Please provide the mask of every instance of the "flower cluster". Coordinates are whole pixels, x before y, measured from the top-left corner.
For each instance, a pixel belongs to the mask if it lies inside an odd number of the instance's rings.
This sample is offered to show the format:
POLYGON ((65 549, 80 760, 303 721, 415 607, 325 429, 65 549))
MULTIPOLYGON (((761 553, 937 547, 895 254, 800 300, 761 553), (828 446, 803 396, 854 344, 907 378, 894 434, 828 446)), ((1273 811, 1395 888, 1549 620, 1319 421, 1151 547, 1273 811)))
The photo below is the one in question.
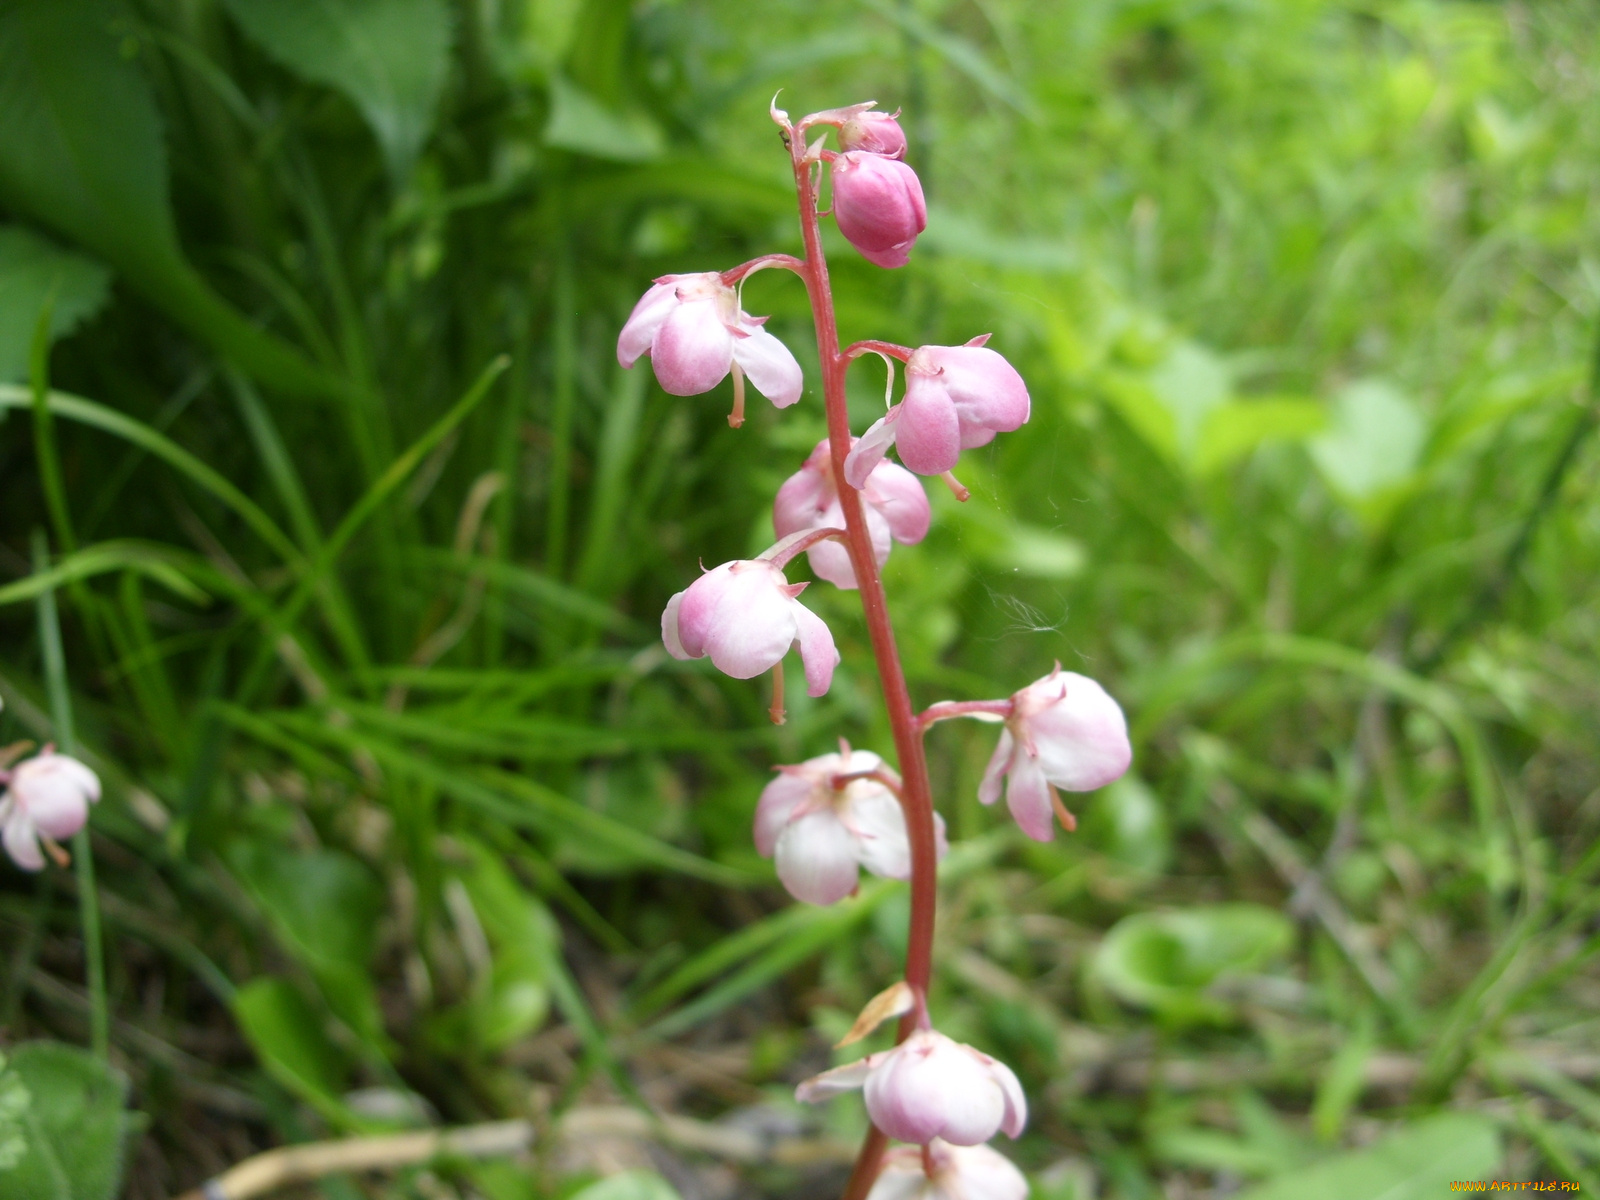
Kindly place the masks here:
POLYGON ((0 769, 0 840, 11 859, 24 870, 39 871, 45 866, 45 850, 63 866, 68 858, 59 843, 73 837, 87 822, 90 804, 100 800, 101 784, 93 770, 70 756, 55 753, 52 746, 45 746, 39 755, 10 769, 0 769))
POLYGON ((962 501, 969 496, 952 475, 962 454, 1028 422, 1031 399, 1021 374, 980 335, 961 345, 903 347, 873 340, 839 349, 819 234, 821 171, 831 182, 831 215, 847 241, 872 264, 903 267, 928 217, 899 121, 868 103, 813 114, 796 123, 773 107, 793 160, 807 259, 770 254, 726 271, 664 276, 641 298, 618 336, 618 359, 627 368, 647 355, 661 387, 676 396, 708 392, 733 375, 732 425, 742 423, 745 377, 780 409, 798 402, 805 384, 794 355, 740 306, 743 281, 755 271, 777 267, 802 276, 814 305, 829 434, 778 490, 771 513, 777 543, 755 557, 718 564, 669 600, 662 618, 663 645, 677 659, 705 658, 734 679, 774 674, 773 720, 783 720, 783 659, 797 649, 811 697, 828 692, 840 657, 828 625, 798 599, 809 584, 788 582, 785 571, 803 552, 815 576, 841 589, 859 590, 886 695, 904 777, 876 754, 850 747, 779 768, 755 806, 753 840, 793 897, 815 905, 837 904, 858 891, 861 872, 913 883, 906 975, 869 1004, 842 1045, 858 1040, 889 1017, 902 1017, 898 1045, 808 1079, 796 1093, 805 1102, 860 1088, 871 1121, 883 1135, 907 1144, 881 1160, 865 1151, 848 1200, 1023 1200, 1028 1186, 1018 1170, 985 1143, 1001 1131, 1015 1139, 1027 1120, 1021 1084, 1006 1065, 935 1030, 927 1008, 936 867, 947 851, 944 822, 933 808, 920 739, 937 721, 966 716, 1004 726, 978 792, 987 806, 1005 792, 1009 810, 1028 837, 1048 841, 1057 822, 1075 828, 1058 790, 1090 792, 1125 772, 1132 754, 1122 710, 1096 681, 1056 668, 1006 699, 945 701, 910 715, 879 574, 894 544, 916 545, 928 534, 932 510, 919 476, 943 476, 962 501), (888 361, 890 386, 884 415, 856 437, 850 429, 842 382, 850 361, 868 352, 888 361), (836 130, 838 151, 806 138, 816 128, 836 130), (904 364, 905 393, 894 403, 895 362, 904 364))

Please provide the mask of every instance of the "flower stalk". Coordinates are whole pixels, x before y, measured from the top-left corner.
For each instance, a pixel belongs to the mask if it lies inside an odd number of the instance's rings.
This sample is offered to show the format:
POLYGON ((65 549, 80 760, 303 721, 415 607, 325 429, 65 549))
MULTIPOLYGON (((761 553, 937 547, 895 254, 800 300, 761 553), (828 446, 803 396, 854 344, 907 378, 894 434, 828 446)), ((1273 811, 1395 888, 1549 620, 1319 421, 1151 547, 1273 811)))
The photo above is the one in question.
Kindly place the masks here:
MULTIPOLYGON (((845 462, 851 443, 845 384, 849 360, 841 353, 833 299, 821 239, 815 175, 807 158, 803 135, 788 138, 797 192, 805 258, 800 274, 806 286, 814 319, 833 468, 846 525, 846 542, 858 587, 893 737, 902 782, 900 792, 911 852, 910 915, 904 980, 916 993, 926 996, 930 984, 937 895, 937 846, 932 795, 920 727, 913 709, 859 492, 845 481, 845 462)), ((878 1173, 888 1139, 874 1126, 868 1131, 842 1200, 864 1200, 878 1173)), ((903 1041, 916 1029, 915 1015, 902 1017, 896 1041, 903 1041)))
POLYGON ((795 1094, 808 1103, 861 1087, 871 1123, 843 1200, 970 1195, 976 1200, 1022 1200, 1026 1181, 1005 1158, 980 1144, 1002 1131, 1015 1139, 1025 1126, 1027 1105, 1016 1077, 1005 1065, 938 1032, 928 1011, 939 860, 948 849, 943 821, 934 808, 922 737, 936 721, 967 716, 1004 725, 978 795, 990 805, 1005 791, 1008 808, 1029 837, 1048 841, 1056 825, 1075 826, 1056 790, 1091 791, 1120 775, 1128 763, 1126 726, 1119 708, 1095 681, 1059 669, 1005 700, 947 701, 913 712, 879 570, 895 544, 914 545, 926 537, 932 512, 920 476, 940 478, 962 502, 970 495, 952 473, 963 450, 981 447, 1028 421, 1031 404, 1024 379, 980 334, 961 345, 908 347, 869 339, 841 349, 820 225, 819 180, 829 170, 839 230, 866 260, 886 269, 900 268, 925 224, 920 185, 902 160, 905 136, 894 118, 868 102, 806 116, 795 126, 774 104, 771 114, 791 155, 805 256, 766 255, 726 271, 660 277, 638 303, 618 336, 618 359, 625 368, 647 355, 663 390, 676 395, 703 394, 733 374, 735 427, 743 420, 743 375, 779 409, 798 402, 804 389, 798 362, 741 304, 739 288, 751 272, 777 266, 803 279, 813 313, 828 435, 773 497, 774 545, 754 558, 715 566, 669 600, 662 616, 662 643, 675 658, 703 658, 734 679, 773 673, 772 721, 783 723, 783 658, 798 650, 813 698, 828 691, 839 656, 827 624, 797 600, 811 583, 789 583, 783 570, 802 553, 818 580, 859 593, 898 760, 898 774, 873 752, 850 749, 779 767, 756 804, 754 843, 795 899, 818 905, 838 903, 858 889, 860 871, 910 882, 910 910, 904 975, 865 1008, 841 1047, 899 1016, 896 1047, 805 1080, 795 1094), (879 355, 887 365, 886 413, 857 439, 849 428, 845 383, 849 362, 865 354, 879 355), (844 152, 835 154, 805 134, 817 125, 836 128, 844 152), (894 402, 896 362, 904 365, 904 398, 894 402), (909 1144, 885 1160, 890 1137, 909 1144))
MULTIPOLYGON (((109 1018, 101 917, 88 827, 86 823, 73 833, 73 864, 75 871, 84 944, 86 981, 89 998, 91 1047, 95 1056, 105 1061, 109 1052, 109 1018)), ((57 741, 67 754, 75 754, 77 749, 55 593, 47 588, 37 600, 38 621, 51 715, 57 741)), ((43 531, 35 531, 33 549, 35 571, 49 568, 49 547, 43 531)))

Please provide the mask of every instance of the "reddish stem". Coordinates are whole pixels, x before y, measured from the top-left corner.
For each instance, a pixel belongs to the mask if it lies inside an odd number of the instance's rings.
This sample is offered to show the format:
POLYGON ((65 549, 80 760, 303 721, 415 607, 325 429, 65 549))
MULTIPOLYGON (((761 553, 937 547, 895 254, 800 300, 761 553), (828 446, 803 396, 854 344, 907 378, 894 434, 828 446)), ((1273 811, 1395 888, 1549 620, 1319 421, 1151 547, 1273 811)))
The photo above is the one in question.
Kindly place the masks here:
MULTIPOLYGON (((835 313, 819 229, 816 183, 801 135, 789 137, 806 256, 804 278, 812 308, 822 372, 832 464, 846 526, 846 543, 857 582, 902 774, 901 796, 911 851, 910 914, 904 979, 920 996, 928 994, 936 907, 937 857, 933 803, 920 729, 913 711, 888 612, 886 598, 858 492, 845 481, 844 461, 852 444, 844 383, 848 361, 840 352, 835 313)), ((877 1176, 888 1139, 873 1126, 864 1141, 842 1200, 863 1200, 877 1176)), ((901 1019, 897 1040, 903 1040, 917 1027, 914 1013, 901 1019)))

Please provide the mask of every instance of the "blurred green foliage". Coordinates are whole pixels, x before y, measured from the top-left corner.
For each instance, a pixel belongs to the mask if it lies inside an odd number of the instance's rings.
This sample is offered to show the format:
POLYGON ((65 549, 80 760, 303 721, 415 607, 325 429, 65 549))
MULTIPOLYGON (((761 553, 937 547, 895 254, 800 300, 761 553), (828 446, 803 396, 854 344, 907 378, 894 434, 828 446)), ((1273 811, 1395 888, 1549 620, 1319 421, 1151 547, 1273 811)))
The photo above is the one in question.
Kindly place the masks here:
MULTIPOLYGON (((1031 383, 1032 423, 963 460, 968 505, 938 494, 933 534, 889 560, 890 595, 916 700, 1004 696, 1060 662, 1104 680, 1134 724, 1135 775, 1080 802, 1082 833, 1034 846, 975 801, 993 730, 942 725, 929 738, 939 799, 957 844, 945 868, 934 1006, 946 1031, 1002 1056, 1023 1075, 1034 1117, 1014 1152, 1042 1198, 1435 1194, 1457 1177, 1597 1179, 1600 781, 1593 349, 1600 312, 1600 18, 1585 4, 1201 0, 777 0, 759 7, 707 0, 0 0, 0 742, 52 736, 31 599, 58 590, 81 742, 109 786, 93 822, 108 938, 113 1050, 149 1128, 129 1144, 126 1195, 168 1196, 260 1147, 313 1136, 548 1112, 597 1099, 859 1132, 858 1106, 802 1115, 787 1098, 904 951, 904 888, 877 880, 832 911, 789 906, 749 844, 749 820, 768 767, 851 741, 889 748, 854 596, 812 589, 845 654, 832 692, 772 729, 761 690, 667 658, 653 633, 662 602, 698 569, 766 544, 771 493, 824 433, 808 317, 795 281, 765 272, 745 294, 808 366, 806 400, 729 431, 724 395, 679 400, 614 365, 614 334, 650 278, 799 247, 786 164, 764 109, 777 88, 791 114, 871 97, 904 110, 931 217, 910 268, 883 273, 829 237, 843 336, 951 344, 986 330, 1031 383), (45 528, 58 565, 33 573, 27 545, 45 528)), ((85 1041, 89 1022, 70 876, 0 876, 3 1037, 85 1041)), ((443 1166, 361 1186, 399 1195, 666 1194, 669 1184, 641 1169, 602 1181, 541 1159, 534 1168, 443 1166)), ((673 1174, 683 1194, 808 1194, 833 1180, 796 1167, 746 1166, 740 1176, 673 1174)), ((33 1101, 71 1093, 69 1070, 30 1076, 14 1061, 33 1101)), ((881 395, 870 365, 852 376, 863 427, 881 395)))

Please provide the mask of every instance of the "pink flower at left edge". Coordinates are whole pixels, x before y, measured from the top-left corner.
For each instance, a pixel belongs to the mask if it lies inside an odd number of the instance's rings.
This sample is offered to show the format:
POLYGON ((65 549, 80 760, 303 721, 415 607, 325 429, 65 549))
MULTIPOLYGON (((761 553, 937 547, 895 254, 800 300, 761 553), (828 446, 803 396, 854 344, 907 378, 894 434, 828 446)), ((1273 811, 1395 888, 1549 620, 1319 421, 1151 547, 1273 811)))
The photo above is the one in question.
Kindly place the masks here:
MULTIPOLYGON (((913 545, 921 541, 929 530, 931 512, 926 492, 913 474, 896 464, 880 461, 860 487, 865 519, 877 563, 882 566, 889 556, 892 541, 913 545)), ((780 487, 774 501, 774 529, 779 538, 804 530, 845 526, 832 464, 830 443, 826 438, 818 444, 803 466, 780 487)), ((807 550, 810 565, 817 576, 843 589, 855 589, 858 585, 847 548, 838 541, 824 541, 807 550)))
POLYGON ((815 697, 826 694, 840 658, 827 625, 795 599, 809 584, 788 584, 780 567, 765 558, 727 562, 705 573, 689 587, 671 597, 662 615, 662 638, 667 650, 679 660, 709 656, 717 669, 734 678, 750 679, 774 667, 792 647, 799 650, 804 665, 808 694, 815 697))
POLYGON ((47 751, 14 767, 9 773, 4 792, 0 792, 0 837, 8 854, 19 867, 31 871, 41 870, 46 865, 40 842, 41 835, 54 841, 70 839, 88 821, 89 805, 99 801, 102 787, 94 771, 74 758, 47 751))
POLYGON ((667 393, 683 396, 700 394, 714 389, 736 364, 753 385, 779 409, 796 403, 803 390, 803 374, 791 351, 761 326, 766 318, 751 318, 739 308, 738 293, 715 272, 661 277, 640 299, 619 334, 617 350, 619 365, 630 369, 641 356, 649 355, 657 379, 667 393))
POLYGON ((1027 1103, 1016 1076, 1005 1064, 933 1030, 921 1029, 893 1048, 826 1072, 800 1083, 795 1096, 803 1102, 814 1103, 862 1087, 867 1111, 874 1125, 891 1139, 921 1145, 937 1138, 956 1145, 969 1146, 985 1142, 1001 1130, 1014 1139, 1021 1134, 1027 1119, 1027 1103))
POLYGON ((1029 1190, 1025 1176, 1009 1159, 987 1145, 957 1146, 935 1139, 928 1147, 933 1174, 926 1174, 921 1147, 896 1145, 886 1153, 880 1173, 866 1200, 1025 1200, 1029 1190))
POLYGON ((1028 421, 1032 405, 1024 380, 1005 358, 985 346, 986 335, 961 346, 924 346, 914 350, 906 364, 905 397, 857 440, 844 466, 847 480, 859 489, 892 445, 896 447, 902 463, 915 474, 938 475, 955 468, 962 450, 984 446, 998 433, 1013 431, 1028 421))
MULTIPOLYGON (((761 856, 775 859, 778 876, 790 894, 807 903, 828 906, 856 890, 861 867, 880 877, 904 880, 911 877, 911 853, 903 811, 896 791, 900 780, 878 755, 845 746, 840 753, 823 755, 795 765, 779 766, 779 775, 763 789, 754 818, 754 841, 761 856)), ((938 859, 948 852, 943 818, 934 814, 938 859)))

